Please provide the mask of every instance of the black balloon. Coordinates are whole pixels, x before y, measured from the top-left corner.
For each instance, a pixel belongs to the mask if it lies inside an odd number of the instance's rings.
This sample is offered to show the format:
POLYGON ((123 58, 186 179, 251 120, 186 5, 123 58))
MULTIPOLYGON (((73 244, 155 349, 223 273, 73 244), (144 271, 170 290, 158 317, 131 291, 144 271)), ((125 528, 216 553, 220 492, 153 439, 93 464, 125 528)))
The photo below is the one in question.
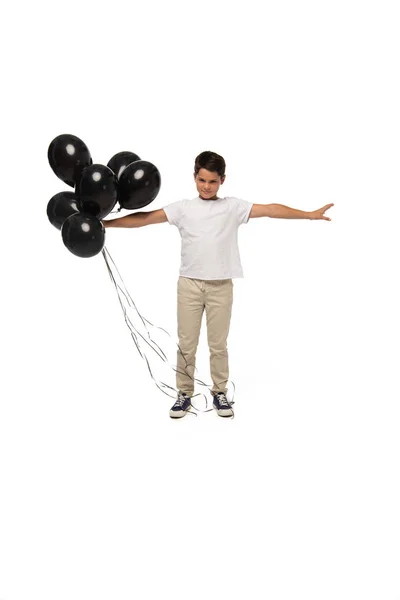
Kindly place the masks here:
POLYGON ((48 159, 51 167, 56 175, 67 184, 74 188, 78 183, 82 173, 85 168, 92 164, 92 159, 89 151, 85 143, 79 138, 71 134, 63 134, 56 137, 50 144, 48 150, 48 159))
POLYGON ((89 214, 76 213, 67 218, 64 222, 61 229, 62 238, 65 245, 74 255, 85 258, 94 256, 102 250, 105 240, 105 228, 101 221, 97 218, 89 214))
POLYGON ((74 192, 64 191, 53 196, 47 206, 47 215, 52 225, 54 225, 57 229, 61 229, 63 223, 67 218, 73 214, 79 213, 79 209, 77 203, 78 199, 74 192))
POLYGON ((117 185, 117 178, 111 169, 105 165, 97 164, 93 164, 85 169, 76 190, 79 198, 78 204, 78 208, 83 212, 91 214, 99 219, 103 219, 114 207, 117 201, 118 194, 117 185))
POLYGON ((119 190, 118 197, 119 203, 123 209, 138 209, 148 205, 155 199, 159 191, 161 184, 161 177, 159 171, 151 162, 140 160, 129 164, 122 173, 118 183, 119 190))
POLYGON ((131 163, 140 160, 139 156, 129 151, 123 151, 114 155, 106 165, 114 172, 118 179, 119 179, 124 169, 131 163))

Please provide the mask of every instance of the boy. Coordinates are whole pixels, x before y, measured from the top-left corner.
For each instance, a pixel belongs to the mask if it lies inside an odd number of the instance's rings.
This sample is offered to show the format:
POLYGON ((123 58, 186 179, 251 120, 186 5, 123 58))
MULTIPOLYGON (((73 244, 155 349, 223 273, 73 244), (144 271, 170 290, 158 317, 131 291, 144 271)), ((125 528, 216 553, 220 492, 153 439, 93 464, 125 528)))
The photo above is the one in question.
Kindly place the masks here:
POLYGON ((194 178, 198 194, 196 198, 174 202, 161 209, 145 212, 140 212, 117 219, 103 221, 104 227, 137 227, 166 222, 177 227, 182 239, 180 268, 177 291, 177 308, 179 349, 177 353, 177 365, 176 384, 178 391, 177 399, 169 413, 172 418, 182 418, 191 406, 191 398, 194 392, 194 373, 197 347, 200 333, 203 312, 206 311, 207 335, 210 354, 210 370, 213 383, 212 391, 213 405, 220 417, 234 416, 232 406, 226 397, 229 372, 227 343, 233 300, 233 278, 242 278, 243 274, 237 242, 238 227, 252 218, 264 217, 279 218, 299 218, 331 220, 323 214, 334 204, 329 204, 313 212, 306 212, 278 204, 255 204, 233 197, 218 197, 218 190, 225 180, 225 161, 222 156, 210 151, 204 151, 195 158, 194 178))

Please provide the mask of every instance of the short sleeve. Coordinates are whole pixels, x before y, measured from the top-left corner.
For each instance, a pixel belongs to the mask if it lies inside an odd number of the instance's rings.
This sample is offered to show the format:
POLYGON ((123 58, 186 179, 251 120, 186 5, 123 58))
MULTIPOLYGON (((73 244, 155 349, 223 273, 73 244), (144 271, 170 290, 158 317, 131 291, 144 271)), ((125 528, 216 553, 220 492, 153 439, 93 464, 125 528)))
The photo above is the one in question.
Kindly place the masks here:
POLYGON ((236 198, 236 213, 237 221, 238 225, 245 224, 249 221, 251 209, 253 205, 253 203, 247 201, 242 199, 236 198))
POLYGON ((162 208, 166 214, 169 224, 178 227, 181 219, 183 206, 183 201, 181 200, 168 205, 162 208))

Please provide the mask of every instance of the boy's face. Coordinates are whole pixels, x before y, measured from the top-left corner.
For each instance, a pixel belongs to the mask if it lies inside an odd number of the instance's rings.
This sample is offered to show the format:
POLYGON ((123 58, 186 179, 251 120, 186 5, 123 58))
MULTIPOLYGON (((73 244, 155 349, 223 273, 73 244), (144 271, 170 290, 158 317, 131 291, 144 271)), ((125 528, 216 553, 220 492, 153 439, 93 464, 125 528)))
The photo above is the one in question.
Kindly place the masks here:
POLYGON ((222 185, 225 179, 225 175, 221 178, 217 172, 213 172, 206 170, 208 169, 201 168, 196 176, 194 175, 196 185, 200 198, 207 200, 217 200, 217 193, 219 189, 220 185, 222 185))

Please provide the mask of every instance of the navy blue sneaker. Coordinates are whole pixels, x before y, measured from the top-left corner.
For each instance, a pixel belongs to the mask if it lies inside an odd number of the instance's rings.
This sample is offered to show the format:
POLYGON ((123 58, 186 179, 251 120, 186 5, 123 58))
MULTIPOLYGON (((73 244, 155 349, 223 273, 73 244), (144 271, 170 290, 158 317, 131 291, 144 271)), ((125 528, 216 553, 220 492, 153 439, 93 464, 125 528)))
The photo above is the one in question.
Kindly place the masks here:
POLYGON ((187 394, 183 392, 178 392, 178 396, 176 401, 169 411, 169 416, 172 418, 180 418, 185 416, 191 406, 191 397, 187 394))
POLYGON ((233 412, 232 405, 228 400, 224 392, 220 392, 213 395, 213 406, 219 416, 224 417, 229 417, 233 416, 233 412))

